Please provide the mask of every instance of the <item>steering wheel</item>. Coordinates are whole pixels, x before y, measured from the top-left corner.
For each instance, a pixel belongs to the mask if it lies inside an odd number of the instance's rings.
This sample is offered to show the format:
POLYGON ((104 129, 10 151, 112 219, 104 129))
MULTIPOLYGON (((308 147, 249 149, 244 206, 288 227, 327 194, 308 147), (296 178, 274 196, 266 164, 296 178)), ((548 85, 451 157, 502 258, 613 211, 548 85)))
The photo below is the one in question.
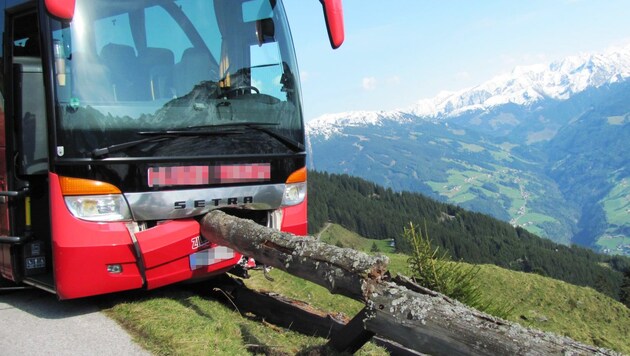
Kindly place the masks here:
POLYGON ((220 94, 219 97, 229 97, 233 95, 231 94, 239 93, 239 95, 242 95, 247 93, 248 90, 250 95, 252 91, 256 94, 260 94, 260 90, 257 88, 253 86, 249 85, 241 85, 243 86, 238 86, 230 89, 220 94))

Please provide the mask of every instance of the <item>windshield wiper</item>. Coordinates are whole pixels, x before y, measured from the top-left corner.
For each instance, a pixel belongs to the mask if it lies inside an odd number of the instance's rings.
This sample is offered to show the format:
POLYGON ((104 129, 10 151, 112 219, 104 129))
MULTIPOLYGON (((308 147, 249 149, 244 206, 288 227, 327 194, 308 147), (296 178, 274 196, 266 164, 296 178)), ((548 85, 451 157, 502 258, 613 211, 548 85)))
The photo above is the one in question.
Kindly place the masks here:
POLYGON ((172 138, 192 136, 215 135, 234 134, 241 133, 237 131, 217 131, 213 132, 209 131, 189 130, 163 130, 159 131, 141 131, 136 133, 136 134, 149 137, 137 140, 120 143, 92 150, 90 155, 94 158, 98 158, 108 154, 122 151, 135 146, 150 142, 157 142, 172 138))
POLYGON ((137 132, 138 135, 147 136, 172 136, 176 137, 189 136, 216 135, 233 134, 237 134, 241 131, 231 130, 221 130, 217 131, 199 130, 204 128, 218 126, 216 125, 209 125, 207 126, 191 126, 184 129, 173 129, 165 130, 147 131, 143 131, 137 132))
MULTIPOLYGON (((233 123, 229 123, 212 125, 196 126, 191 126, 186 129, 222 128, 236 128, 243 127, 262 132, 275 139, 279 142, 283 144, 288 148, 295 152, 301 152, 305 151, 305 146, 301 143, 296 141, 291 138, 269 129, 265 126, 278 126, 278 123, 242 122, 237 122, 233 123)), ((225 132, 224 130, 219 132, 225 132)))
POLYGON ((112 145, 105 147, 95 149, 91 151, 91 156, 94 158, 98 158, 106 155, 112 153, 118 152, 144 143, 151 142, 156 142, 175 137, 177 137, 173 135, 162 135, 158 136, 154 136, 138 140, 130 141, 122 143, 112 145))

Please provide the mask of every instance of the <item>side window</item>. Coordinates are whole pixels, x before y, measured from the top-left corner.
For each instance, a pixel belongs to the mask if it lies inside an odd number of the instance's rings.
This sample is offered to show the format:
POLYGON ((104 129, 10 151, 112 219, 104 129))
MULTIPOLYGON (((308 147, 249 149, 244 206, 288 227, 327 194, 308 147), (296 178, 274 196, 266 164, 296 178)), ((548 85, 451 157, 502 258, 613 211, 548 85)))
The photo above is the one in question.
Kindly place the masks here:
POLYGON ((48 165, 47 140, 47 129, 45 105, 45 95, 40 54, 40 48, 37 17, 35 13, 28 13, 14 18, 12 26, 12 44, 14 73, 17 73, 13 79, 14 90, 16 99, 13 103, 13 116, 16 133, 16 146, 19 153, 18 160, 19 164, 17 170, 21 175, 46 174, 48 165))
POLYGON ((37 23, 37 17, 35 13, 31 13, 20 17, 13 22, 13 56, 28 57, 40 57, 41 53, 40 49, 39 38, 36 25, 37 23))

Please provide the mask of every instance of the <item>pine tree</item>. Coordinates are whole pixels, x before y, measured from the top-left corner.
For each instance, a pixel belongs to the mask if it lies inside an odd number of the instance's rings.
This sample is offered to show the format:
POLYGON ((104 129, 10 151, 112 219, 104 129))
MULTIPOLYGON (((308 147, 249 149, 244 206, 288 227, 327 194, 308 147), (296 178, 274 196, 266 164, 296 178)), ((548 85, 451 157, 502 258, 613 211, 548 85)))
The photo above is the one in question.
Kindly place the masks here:
POLYGON ((624 276, 622 284, 620 290, 620 302, 627 306, 629 309, 630 307, 630 269, 627 269, 624 274, 624 276))

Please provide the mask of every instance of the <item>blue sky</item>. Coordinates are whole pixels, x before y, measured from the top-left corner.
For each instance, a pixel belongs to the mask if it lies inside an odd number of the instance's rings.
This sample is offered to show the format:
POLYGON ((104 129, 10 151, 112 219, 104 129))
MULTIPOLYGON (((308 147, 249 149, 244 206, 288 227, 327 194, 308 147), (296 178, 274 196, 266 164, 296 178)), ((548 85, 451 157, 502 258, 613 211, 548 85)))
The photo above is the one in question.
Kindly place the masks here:
POLYGON ((327 113, 360 110, 388 110, 408 107, 420 99, 433 97, 443 90, 459 90, 479 84, 497 75, 511 71, 515 66, 547 62, 583 52, 601 51, 612 46, 630 44, 630 0, 530 0, 526 1, 470 0, 344 0, 346 37, 342 48, 333 51, 329 45, 319 0, 284 0, 291 26, 301 73, 306 121, 327 113))

